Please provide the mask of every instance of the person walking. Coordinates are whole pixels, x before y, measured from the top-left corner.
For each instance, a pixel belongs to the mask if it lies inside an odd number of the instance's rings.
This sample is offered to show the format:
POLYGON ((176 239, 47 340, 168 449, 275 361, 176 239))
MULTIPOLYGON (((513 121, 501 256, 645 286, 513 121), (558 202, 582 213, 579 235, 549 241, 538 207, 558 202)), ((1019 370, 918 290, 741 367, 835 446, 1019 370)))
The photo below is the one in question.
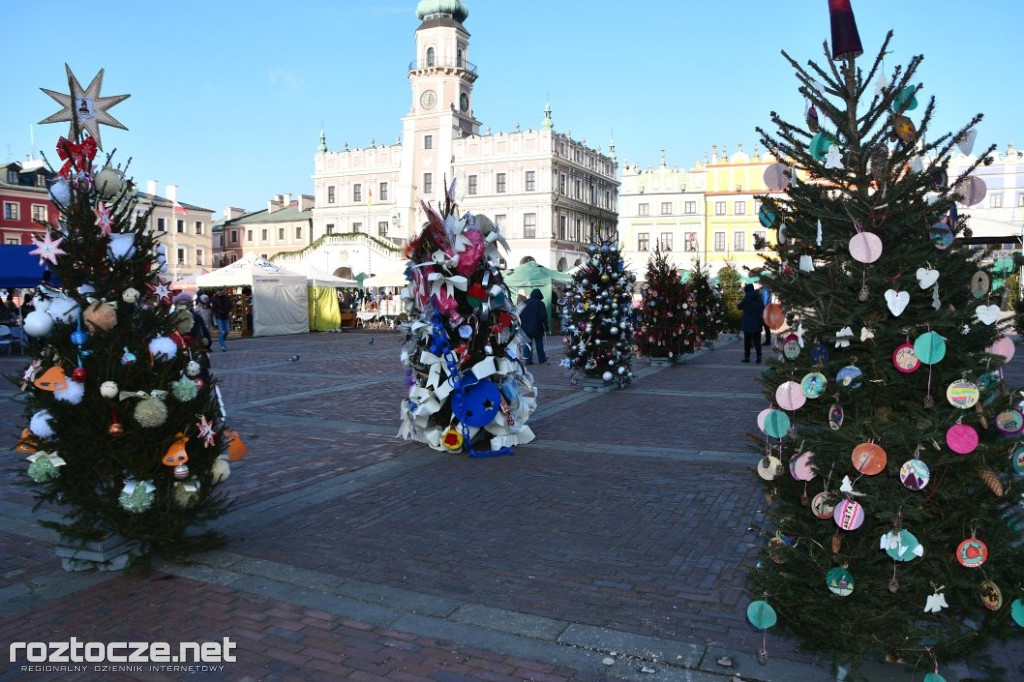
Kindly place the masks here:
POLYGON ((526 365, 533 365, 533 351, 536 346, 538 362, 542 364, 548 362, 544 347, 544 337, 549 327, 547 307, 544 302, 542 290, 534 288, 519 315, 522 331, 529 338, 531 343, 524 352, 526 365))
POLYGON ((756 353, 756 363, 760 364, 762 360, 762 353, 761 334, 763 327, 763 318, 764 304, 761 295, 757 292, 752 283, 747 283, 744 288, 744 296, 737 306, 742 312, 740 326, 744 336, 744 356, 742 362, 749 364, 752 346, 756 353))
POLYGON ((211 307, 213 315, 218 331, 218 339, 221 351, 227 352, 226 341, 230 328, 230 321, 233 305, 232 301, 226 290, 222 288, 215 293, 211 301, 211 307))
MULTIPOLYGON (((771 303, 772 297, 770 291, 766 286, 762 285, 761 290, 762 303, 765 308, 771 303)), ((772 341, 771 334, 771 329, 767 322, 767 321, 762 320, 763 324, 764 338, 764 345, 770 345, 772 341)))
POLYGON ((212 331, 216 328, 212 309, 210 295, 203 293, 199 297, 194 308, 193 312, 202 319, 203 322, 212 335, 212 331))

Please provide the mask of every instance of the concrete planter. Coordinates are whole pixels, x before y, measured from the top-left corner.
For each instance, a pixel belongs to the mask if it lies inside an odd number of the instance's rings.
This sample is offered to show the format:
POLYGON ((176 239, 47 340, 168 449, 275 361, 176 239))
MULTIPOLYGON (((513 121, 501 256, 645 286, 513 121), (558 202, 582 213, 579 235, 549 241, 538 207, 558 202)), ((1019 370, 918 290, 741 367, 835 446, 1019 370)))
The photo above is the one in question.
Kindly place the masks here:
POLYGON ((57 556, 61 558, 64 571, 83 571, 87 570, 116 571, 124 569, 133 558, 141 554, 138 543, 117 535, 113 535, 99 541, 81 541, 62 538, 55 551, 57 556))

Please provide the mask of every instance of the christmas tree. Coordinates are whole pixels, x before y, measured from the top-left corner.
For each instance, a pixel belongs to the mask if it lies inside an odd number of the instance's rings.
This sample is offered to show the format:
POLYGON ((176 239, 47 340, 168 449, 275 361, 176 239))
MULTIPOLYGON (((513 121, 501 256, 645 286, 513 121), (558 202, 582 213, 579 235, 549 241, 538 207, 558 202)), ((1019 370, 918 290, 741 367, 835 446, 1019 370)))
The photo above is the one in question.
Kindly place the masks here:
POLYGON ((740 328, 741 311, 737 307, 743 296, 743 286, 739 272, 732 263, 727 263, 718 272, 716 277, 719 291, 721 293, 724 319, 723 325, 725 330, 731 332, 738 332, 740 328))
POLYGON ((132 183, 110 161, 97 173, 92 162, 101 147, 99 123, 124 128, 107 110, 128 96, 99 97, 103 70, 84 91, 68 67, 69 95, 43 90, 65 108, 42 122, 71 121, 70 139, 61 137, 56 150, 63 163, 49 192, 61 215, 34 240, 41 264, 48 261, 59 287, 41 283, 34 298, 35 310, 25 317, 25 332, 33 337, 34 357, 24 376, 28 424, 16 449, 28 457, 27 475, 39 504, 54 503, 65 513, 61 522, 47 523, 71 545, 122 536, 138 555, 152 550, 177 555, 219 544, 223 537, 202 525, 220 515, 229 505, 217 487, 231 470, 221 455, 227 445, 216 388, 192 346, 192 312, 174 309, 161 249, 147 226, 149 213, 138 211, 132 183))
POLYGON ((685 284, 690 294, 690 301, 693 311, 692 323, 697 332, 696 344, 698 348, 714 342, 725 330, 726 324, 723 295, 715 286, 706 267, 702 266, 699 259, 695 259, 693 268, 685 284))
POLYGON ((1021 635, 1024 552, 1017 517, 1024 488, 1024 413, 1002 378, 1001 367, 1013 354, 1013 343, 1004 333, 990 270, 957 238, 966 228, 955 203, 975 204, 984 187, 970 168, 958 178, 947 178, 948 160, 954 145, 968 153, 980 115, 956 133, 925 136, 936 105, 914 78, 922 57, 916 57, 887 80, 882 65, 892 34, 887 37, 866 74, 855 65, 861 48, 849 2, 830 2, 833 22, 832 59, 805 67, 783 53, 795 71, 802 95, 810 103, 805 122, 789 123, 773 112, 774 136, 759 129, 764 144, 781 163, 766 169, 767 186, 786 193, 765 196, 762 209, 780 234, 762 280, 782 302, 766 307, 765 318, 774 329, 788 319, 794 336, 762 377, 771 406, 757 418, 762 431, 759 470, 770 505, 762 560, 750 574, 753 599, 747 616, 759 628, 777 624, 796 635, 804 647, 855 667, 868 658, 892 657, 937 670, 939 661, 971 660, 994 640, 1021 635))
POLYGON ((472 457, 513 454, 512 446, 531 442, 535 436, 526 422, 536 408, 537 396, 532 377, 518 357, 519 321, 508 289, 500 277, 498 246, 508 247, 494 223, 484 215, 458 215, 453 199, 456 186, 452 182, 441 214, 424 204, 428 220, 421 233, 406 246, 409 282, 402 295, 405 309, 412 319, 403 325, 407 335, 401 362, 407 367, 408 395, 402 404, 400 436, 426 443, 433 449, 455 453, 466 452, 472 457))
POLYGON ((571 369, 574 384, 578 374, 621 387, 632 381, 633 334, 632 303, 635 275, 626 268, 616 239, 612 238, 589 243, 588 258, 576 271, 567 289, 564 313, 564 348, 566 357, 562 364, 571 369))
POLYGON ((635 332, 635 340, 638 354, 652 358, 666 358, 672 360, 680 354, 693 352, 696 333, 693 324, 693 309, 690 304, 690 293, 681 281, 674 265, 669 263, 666 255, 660 249, 660 245, 656 245, 647 265, 646 279, 642 291, 642 301, 639 313, 639 327, 635 332))

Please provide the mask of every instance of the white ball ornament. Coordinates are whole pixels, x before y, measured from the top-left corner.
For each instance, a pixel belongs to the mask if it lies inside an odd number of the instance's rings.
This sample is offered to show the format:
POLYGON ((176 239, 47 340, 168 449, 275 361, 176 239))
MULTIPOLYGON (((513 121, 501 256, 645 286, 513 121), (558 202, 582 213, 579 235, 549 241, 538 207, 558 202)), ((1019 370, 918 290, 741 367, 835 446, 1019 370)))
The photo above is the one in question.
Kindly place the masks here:
POLYGON ((133 303, 137 302, 140 296, 140 292, 136 289, 130 287, 123 292, 122 296, 122 300, 128 303, 133 303))
POLYGON ((62 206, 69 206, 71 202, 71 188, 69 183, 65 179, 61 179, 51 185, 49 193, 54 202, 62 206))
POLYGON ((609 371, 607 371, 603 373, 602 377, 603 381, 608 382, 612 381, 614 377, 612 373, 609 371))
POLYGON ((53 320, 47 313, 36 310, 26 316, 23 323, 23 327, 26 334, 36 338, 44 337, 49 334, 53 326, 53 320))
POLYGON ((100 394, 105 398, 113 398, 117 396, 119 392, 119 388, 116 382, 112 381, 104 381, 100 387, 100 394))
POLYGON ((104 198, 110 198, 118 194, 122 190, 124 183, 124 178, 121 172, 109 166, 105 166, 97 175, 95 179, 95 185, 100 194, 104 198))
POLYGON ((198 362, 190 360, 186 367, 185 372, 188 377, 195 377, 199 375, 201 368, 198 362))

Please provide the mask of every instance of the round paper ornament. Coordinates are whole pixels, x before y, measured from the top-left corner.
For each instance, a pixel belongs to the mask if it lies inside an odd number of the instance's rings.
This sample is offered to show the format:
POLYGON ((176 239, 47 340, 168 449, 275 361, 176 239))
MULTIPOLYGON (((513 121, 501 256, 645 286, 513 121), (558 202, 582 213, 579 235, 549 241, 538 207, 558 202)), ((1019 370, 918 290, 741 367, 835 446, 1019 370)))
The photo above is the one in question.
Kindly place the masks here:
POLYGON ((930 479, 930 470, 927 464, 921 460, 916 458, 904 462, 900 470, 900 477, 901 481, 906 488, 913 491, 917 491, 923 489, 928 483, 930 479))
POLYGON ((827 572, 826 577, 826 584, 831 592, 840 596, 847 596, 853 592, 855 586, 855 582, 851 573, 843 567, 834 567, 827 572))
POLYGON ((892 109, 895 113, 901 110, 907 111, 915 109, 918 104, 915 96, 916 86, 908 85, 896 95, 892 103, 892 109))
POLYGON ((956 550, 956 557, 959 562, 967 568, 976 568, 984 564, 988 557, 988 547, 981 541, 973 537, 962 541, 956 550))
POLYGON ((999 587, 993 581, 986 580, 981 583, 979 596, 982 604, 987 609, 994 612, 999 610, 1003 604, 1003 596, 999 587))
POLYGON ((1018 598, 1011 603, 1011 616, 1015 623, 1024 628, 1024 599, 1018 598))
POLYGON ((834 143, 830 137, 822 131, 818 131, 812 138, 808 146, 809 152, 816 161, 822 161, 829 149, 834 143))
POLYGON ((1011 466, 1013 469, 1015 474, 1020 475, 1024 475, 1024 446, 1019 446, 1011 455, 1011 466))
POLYGON ((846 387, 857 388, 862 385, 862 371, 854 365, 849 365, 840 369, 837 373, 836 380, 840 385, 846 387))
POLYGON ((778 476, 782 466, 781 460, 773 456, 769 456, 761 459, 758 464, 757 468, 758 474, 761 478, 767 481, 773 480, 778 476))
POLYGON ((776 390, 775 397, 777 402, 784 410, 793 411, 798 409, 805 404, 806 398, 801 388, 801 385, 793 381, 787 381, 780 385, 776 390))
POLYGON ((811 509, 813 514, 819 519, 824 520, 832 518, 836 506, 831 501, 831 496, 827 491, 816 494, 811 501, 811 509))
POLYGON ((103 168, 96 176, 94 184, 102 197, 106 198, 110 198, 120 192, 124 183, 124 178, 122 173, 108 165, 103 168))
POLYGON ((863 524, 865 516, 863 508, 859 503, 851 499, 845 499, 837 505, 833 514, 833 518, 836 524, 843 530, 855 530, 863 524))
POLYGON ((954 193, 961 195, 963 199, 962 203, 966 206, 972 206, 980 203, 985 197, 987 193, 987 187, 985 182, 981 178, 974 176, 968 176, 956 184, 953 189, 954 193))
POLYGON ((912 373, 921 367, 921 363, 914 351, 914 346, 907 342, 897 347, 893 354, 892 359, 894 366, 901 372, 907 374, 912 373))
POLYGON ((855 447, 851 455, 851 458, 854 468, 862 474, 872 476, 881 472, 885 469, 887 462, 887 454, 882 447, 874 443, 866 442, 855 447))
POLYGON ((887 533, 884 537, 886 544, 885 552, 894 560, 906 562, 923 555, 923 549, 920 543, 914 535, 903 528, 898 533, 894 532, 887 533))
POLYGON ((758 413, 757 419, 757 424, 759 429, 763 432, 765 432, 765 420, 767 416, 772 410, 772 408, 767 408, 758 413))
POLYGON ((946 433, 946 441, 949 448, 958 454, 965 455, 971 453, 977 448, 979 441, 979 435, 975 429, 969 425, 958 423, 950 427, 946 433))
POLYGON ((1015 355, 1015 348, 1013 340, 1006 336, 1001 336, 985 351, 994 355, 999 355, 1005 358, 1005 362, 1009 362, 1015 355))
POLYGON ((877 235, 871 232, 859 232, 850 239, 849 244, 849 250, 852 257, 859 262, 868 264, 876 261, 881 256, 882 250, 882 241, 877 235))
POLYGON ((978 388, 974 383, 964 379, 952 382, 947 388, 946 396, 949 403, 955 407, 966 410, 972 407, 978 402, 980 395, 978 388))
POLYGON ((777 622, 777 615, 775 611, 768 602, 762 600, 758 600, 751 603, 747 609, 747 616, 748 620, 755 628, 764 629, 774 626, 777 622))
POLYGON ((911 119, 903 115, 898 115, 893 118, 893 130, 896 136, 905 143, 912 144, 917 138, 917 133, 915 125, 911 119))
POLYGON ((938 363, 945 357, 946 349, 945 339, 936 332, 926 332, 915 339, 913 346, 915 354, 920 361, 925 364, 932 365, 938 363))
POLYGON ((760 223, 763 227, 770 228, 775 226, 778 220, 777 214, 766 204, 763 203, 758 213, 758 218, 760 223))
POLYGON ((820 342, 816 341, 812 346, 810 350, 810 356, 814 365, 819 366, 826 365, 829 361, 830 357, 828 349, 825 345, 820 342))
MULTIPOLYGON (((489 379, 482 379, 463 387, 462 401, 453 401, 453 413, 458 417, 460 421, 471 426, 482 427, 490 423, 501 408, 501 394, 496 385, 489 379)), ((604 381, 611 381, 610 376, 604 381)))
POLYGON ((929 672, 923 677, 922 682, 947 682, 946 678, 937 672, 929 672))
POLYGON ((770 191, 782 191, 789 185, 788 170, 784 164, 776 163, 768 166, 765 170, 763 176, 764 182, 770 191))
POLYGON ((829 408, 828 419, 829 425, 832 430, 838 430, 843 424, 845 414, 842 406, 836 403, 829 408))
POLYGON ((774 438, 783 438, 789 430, 791 423, 787 414, 781 410, 773 410, 765 417, 764 424, 764 430, 766 434, 774 438))
POLYGON ((813 460, 814 454, 808 451, 797 457, 793 457, 790 461, 789 469, 792 477, 798 481, 809 481, 814 479, 816 475, 811 466, 813 460))
POLYGON ((783 345, 783 355, 789 360, 794 360, 799 356, 801 348, 800 347, 799 340, 796 334, 789 334, 785 339, 783 345))
POLYGON ((823 394, 827 386, 827 379, 824 374, 817 372, 812 372, 805 375, 800 383, 803 394, 809 399, 817 399, 823 394))
POLYGON ((772 330, 776 330, 782 327, 785 322, 785 315, 781 304, 775 303, 771 303, 764 307, 763 316, 763 320, 772 330))
POLYGON ((929 238, 935 248, 943 251, 949 248, 953 242, 953 232, 945 222, 940 221, 933 224, 929 229, 929 238))
POLYGON ((979 270, 972 277, 970 286, 972 295, 978 299, 983 297, 991 290, 991 280, 987 272, 979 270))

